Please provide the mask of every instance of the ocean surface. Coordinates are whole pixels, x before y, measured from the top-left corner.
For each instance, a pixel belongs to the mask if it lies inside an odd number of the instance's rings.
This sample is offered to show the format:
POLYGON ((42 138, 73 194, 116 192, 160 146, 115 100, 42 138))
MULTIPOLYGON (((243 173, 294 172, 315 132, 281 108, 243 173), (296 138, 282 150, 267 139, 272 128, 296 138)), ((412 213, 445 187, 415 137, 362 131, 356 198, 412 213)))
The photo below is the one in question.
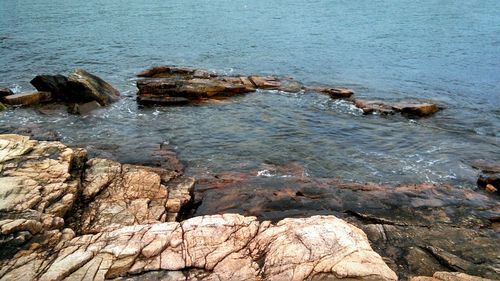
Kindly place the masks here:
POLYGON ((17 108, 0 113, 0 130, 7 131, 13 128, 34 127, 57 132, 65 143, 103 151, 125 162, 134 162, 146 156, 149 148, 165 142, 175 148, 190 174, 259 170, 263 176, 274 176, 263 168, 270 164, 279 165, 293 162, 304 166, 308 174, 318 177, 333 177, 351 181, 389 183, 417 183, 424 182, 447 183, 466 188, 474 188, 478 172, 469 166, 473 159, 500 160, 500 0, 348 1, 344 0, 286 1, 149 0, 141 1, 107 0, 70 1, 56 0, 0 0, 0 86, 7 86, 18 92, 32 91, 29 81, 38 73, 67 74, 76 68, 83 68, 107 80, 122 92, 123 100, 85 116, 72 116, 64 113, 44 114, 33 108, 17 108), (271 74, 291 76, 305 83, 320 83, 353 88, 357 97, 390 101, 411 98, 434 99, 446 108, 430 118, 410 119, 399 116, 364 115, 348 103, 317 94, 294 94, 264 91, 230 99, 224 102, 180 107, 141 107, 136 104, 135 73, 151 66, 164 64, 199 67, 230 74, 271 74))

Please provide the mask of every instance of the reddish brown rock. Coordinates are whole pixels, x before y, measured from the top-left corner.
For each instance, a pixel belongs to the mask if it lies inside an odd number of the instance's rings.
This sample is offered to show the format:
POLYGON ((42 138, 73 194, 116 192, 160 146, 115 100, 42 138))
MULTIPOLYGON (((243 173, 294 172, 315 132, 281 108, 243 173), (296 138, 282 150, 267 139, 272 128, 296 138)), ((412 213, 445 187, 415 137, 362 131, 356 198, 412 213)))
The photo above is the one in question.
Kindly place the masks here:
POLYGON ((13 105, 20 105, 27 106, 37 104, 39 103, 51 101, 52 98, 51 93, 47 92, 34 92, 30 93, 25 93, 19 94, 9 95, 3 98, 3 100, 6 104, 13 105))
POLYGON ((480 277, 457 272, 435 272, 433 276, 432 277, 422 276, 414 277, 409 280, 411 281, 493 281, 493 279, 489 279, 480 277))
POLYGON ((317 92, 326 94, 333 98, 350 98, 354 93, 352 89, 344 88, 338 88, 326 86, 308 86, 303 89, 307 92, 317 92))
POLYGON ((260 89, 267 89, 278 90, 281 85, 281 84, 278 78, 273 76, 250 76, 248 77, 255 86, 260 89))
POLYGON ((381 101, 356 100, 355 101, 355 106, 359 108, 363 111, 364 114, 368 114, 376 112, 378 113, 385 114, 394 114, 395 110, 389 105, 381 101))
POLYGON ((395 110, 404 114, 406 114, 424 117, 429 116, 439 111, 439 107, 437 104, 428 102, 410 101, 403 101, 392 105, 392 106, 395 110))
POLYGON ((355 106, 363 110, 364 114, 375 113, 375 112, 383 114, 393 114, 397 112, 407 115, 413 116, 424 117, 430 116, 440 110, 439 106, 437 104, 429 102, 413 101, 407 101, 395 103, 392 104, 381 101, 355 100, 355 106))

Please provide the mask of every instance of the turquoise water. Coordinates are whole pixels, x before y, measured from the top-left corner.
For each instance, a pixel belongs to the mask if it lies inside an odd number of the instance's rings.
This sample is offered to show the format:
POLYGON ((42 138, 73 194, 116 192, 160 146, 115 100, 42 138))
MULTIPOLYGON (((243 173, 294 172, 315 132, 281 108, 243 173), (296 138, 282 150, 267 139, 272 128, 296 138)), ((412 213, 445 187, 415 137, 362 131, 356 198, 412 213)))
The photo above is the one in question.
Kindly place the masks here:
POLYGON ((91 148, 107 147, 108 152, 124 162, 144 157, 144 149, 164 141, 174 145, 193 174, 201 169, 206 173, 229 170, 259 169, 264 163, 300 162, 311 175, 361 181, 390 182, 443 182, 473 187, 477 173, 467 163, 476 158, 500 159, 500 2, 495 0, 475 1, 262 1, 164 1, 154 0, 135 2, 112 0, 67 1, 57 0, 22 1, 1 0, 0 9, 0 84, 22 92, 32 90, 28 80, 41 73, 67 73, 78 67, 87 69, 115 85, 125 96, 120 102, 84 117, 63 114, 43 115, 32 109, 16 109, 0 114, 0 127, 5 131, 12 127, 35 126, 58 132, 64 142, 76 145, 87 145, 91 148), (394 100, 408 97, 429 98, 440 102, 446 109, 431 118, 411 120, 397 116, 363 116, 346 103, 334 101, 325 96, 260 92, 233 99, 227 104, 161 108, 139 108, 135 101, 135 73, 158 63, 195 66, 228 73, 289 75, 306 83, 317 82, 352 87, 358 97, 394 100))

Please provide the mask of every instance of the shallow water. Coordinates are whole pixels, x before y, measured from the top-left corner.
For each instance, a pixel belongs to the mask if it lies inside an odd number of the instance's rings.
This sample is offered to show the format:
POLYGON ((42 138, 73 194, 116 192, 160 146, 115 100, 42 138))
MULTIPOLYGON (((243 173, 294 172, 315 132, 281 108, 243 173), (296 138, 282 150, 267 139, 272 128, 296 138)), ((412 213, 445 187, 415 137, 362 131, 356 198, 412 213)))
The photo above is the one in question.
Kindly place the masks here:
POLYGON ((21 91, 33 90, 28 81, 40 73, 67 73, 78 67, 87 69, 115 85, 125 96, 120 102, 84 117, 63 114, 43 115, 32 109, 17 108, 0 114, 0 129, 34 125, 58 132, 64 142, 107 150, 120 160, 133 162, 144 156, 148 147, 166 141, 175 147, 190 173, 264 169, 265 164, 301 163, 311 175, 321 177, 338 177, 346 180, 400 183, 429 181, 473 187, 478 173, 467 164, 475 158, 500 159, 500 22, 498 1, 275 1, 168 1, 152 0, 133 3, 118 0, 106 1, 93 0, 85 1, 40 0, 35 2, 2 0, 0 7, 0 84, 21 91), (316 94, 291 94, 263 91, 217 103, 178 107, 139 108, 135 101, 135 73, 158 63, 203 67, 225 73, 290 75, 305 83, 317 82, 352 87, 358 97, 394 100, 408 97, 429 98, 439 102, 447 108, 430 118, 411 120, 398 116, 364 116, 347 103, 316 94))

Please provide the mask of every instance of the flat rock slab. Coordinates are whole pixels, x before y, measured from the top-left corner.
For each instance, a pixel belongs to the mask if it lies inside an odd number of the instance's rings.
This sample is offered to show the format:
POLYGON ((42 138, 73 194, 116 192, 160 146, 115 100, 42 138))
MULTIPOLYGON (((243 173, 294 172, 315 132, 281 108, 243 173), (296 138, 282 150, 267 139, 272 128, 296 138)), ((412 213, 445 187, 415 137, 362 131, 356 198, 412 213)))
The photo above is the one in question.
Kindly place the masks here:
POLYGON ((411 281, 493 281, 493 279, 489 279, 480 277, 457 272, 436 272, 432 277, 422 276, 414 277, 409 280, 411 281))
POLYGON ((211 98, 217 98, 252 92, 258 89, 273 90, 285 92, 295 93, 303 91, 311 92, 315 92, 327 94, 333 98, 344 98, 349 97, 353 94, 352 90, 344 88, 325 87, 307 87, 292 78, 287 77, 267 76, 253 75, 247 76, 237 75, 233 76, 219 75, 213 72, 207 70, 184 67, 166 66, 157 66, 139 73, 137 76, 146 78, 137 82, 138 91, 137 96, 138 102, 144 104, 152 104, 175 105, 211 98))
POLYGON ((33 92, 31 93, 26 93, 9 95, 4 97, 3 100, 6 104, 11 105, 21 105, 26 106, 38 104, 43 102, 47 102, 52 100, 52 97, 50 92, 33 92))
POLYGON ((436 104, 431 102, 425 101, 419 101, 415 100, 411 101, 404 101, 396 103, 389 103, 381 101, 375 100, 372 101, 359 99, 355 101, 355 106, 361 109, 364 114, 376 113, 385 114, 389 114, 400 113, 406 115, 414 116, 423 117, 429 116, 439 111, 440 107, 436 104))
POLYGON ((50 251, 38 250, 25 252, 22 256, 1 263, 0 280, 62 280, 101 280, 124 277, 117 280, 143 280, 149 276, 151 271, 158 271, 154 276, 166 276, 171 280, 310 280, 347 278, 351 280, 397 280, 396 274, 390 270, 379 255, 372 250, 364 233, 359 229, 333 216, 317 216, 299 219, 286 219, 274 224, 267 221, 260 222, 254 217, 245 217, 233 214, 227 214, 192 218, 182 222, 130 226, 94 235, 84 235, 60 243, 50 251))

